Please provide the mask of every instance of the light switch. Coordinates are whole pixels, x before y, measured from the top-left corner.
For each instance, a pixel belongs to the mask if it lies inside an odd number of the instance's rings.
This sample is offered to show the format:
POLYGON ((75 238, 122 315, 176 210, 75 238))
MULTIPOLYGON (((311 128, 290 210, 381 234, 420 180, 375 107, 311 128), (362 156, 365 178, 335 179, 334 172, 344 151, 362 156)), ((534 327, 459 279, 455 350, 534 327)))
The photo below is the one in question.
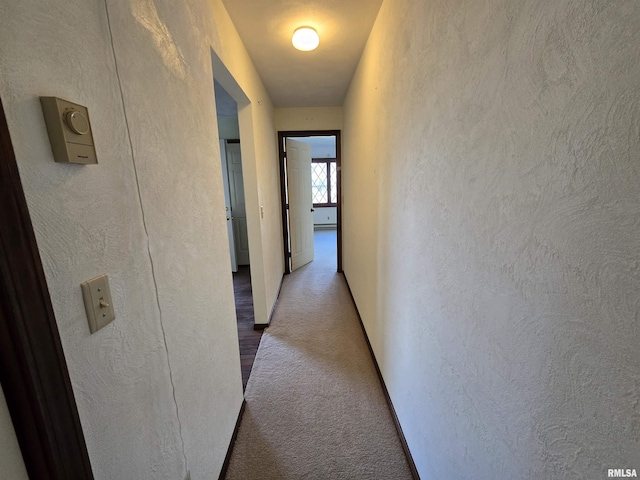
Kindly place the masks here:
POLYGON ((45 121, 55 161, 61 163, 98 164, 87 107, 54 97, 40 97, 45 121))
POLYGON ((104 274, 82 283, 81 286, 86 312, 91 333, 94 333, 115 319, 115 315, 108 281, 108 276, 104 274))

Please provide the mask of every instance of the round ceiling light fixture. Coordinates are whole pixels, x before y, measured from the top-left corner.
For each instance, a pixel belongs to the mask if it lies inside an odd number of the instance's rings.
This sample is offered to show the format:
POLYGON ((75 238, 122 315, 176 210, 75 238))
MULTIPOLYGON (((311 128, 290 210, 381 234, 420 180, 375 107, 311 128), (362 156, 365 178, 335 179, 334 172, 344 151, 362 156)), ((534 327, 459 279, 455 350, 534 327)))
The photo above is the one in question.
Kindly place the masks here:
POLYGON ((317 48, 319 44, 319 36, 315 29, 311 27, 298 27, 294 32, 292 38, 292 43, 295 48, 301 51, 311 51, 317 48))

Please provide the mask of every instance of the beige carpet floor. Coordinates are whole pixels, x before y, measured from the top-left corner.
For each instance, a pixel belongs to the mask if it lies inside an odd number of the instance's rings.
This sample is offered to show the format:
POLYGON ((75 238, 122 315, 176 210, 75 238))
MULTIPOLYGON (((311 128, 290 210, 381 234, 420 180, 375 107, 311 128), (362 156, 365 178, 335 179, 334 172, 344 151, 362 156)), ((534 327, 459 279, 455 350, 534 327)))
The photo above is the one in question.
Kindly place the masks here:
POLYGON ((265 330, 245 393, 246 405, 226 477, 230 480, 345 479, 411 479, 411 474, 389 411, 352 302, 342 275, 336 273, 335 250, 335 231, 317 231, 316 236, 316 254, 313 262, 285 277, 280 296, 270 327, 265 330))

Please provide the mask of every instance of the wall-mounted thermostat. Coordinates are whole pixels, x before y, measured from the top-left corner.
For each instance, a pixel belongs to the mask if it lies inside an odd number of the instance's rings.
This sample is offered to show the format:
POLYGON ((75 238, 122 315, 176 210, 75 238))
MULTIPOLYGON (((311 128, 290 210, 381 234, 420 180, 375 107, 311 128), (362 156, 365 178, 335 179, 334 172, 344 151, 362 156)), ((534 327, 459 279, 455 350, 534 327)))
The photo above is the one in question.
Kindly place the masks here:
POLYGON ((98 164, 97 160, 88 111, 86 107, 55 97, 40 97, 46 125, 55 161, 61 163, 98 164))

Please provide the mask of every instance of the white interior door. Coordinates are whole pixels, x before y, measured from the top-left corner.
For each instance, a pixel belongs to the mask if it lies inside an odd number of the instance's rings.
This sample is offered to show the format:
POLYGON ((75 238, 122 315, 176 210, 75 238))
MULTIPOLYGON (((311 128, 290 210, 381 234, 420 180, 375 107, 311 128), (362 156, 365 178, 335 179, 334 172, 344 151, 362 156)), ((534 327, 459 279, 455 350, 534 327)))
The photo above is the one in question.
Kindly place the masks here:
POLYGON ((287 185, 289 205, 289 229, 291 256, 291 267, 292 271, 312 261, 314 257, 313 214, 313 209, 311 189, 311 146, 305 143, 286 138, 286 147, 287 185))
POLYGON ((227 223, 227 228, 231 261, 232 272, 237 272, 237 262, 235 250, 235 243, 231 211, 231 203, 229 189, 229 180, 226 153, 226 141, 222 139, 220 141, 221 162, 223 177, 223 186, 225 202, 225 211, 227 223))
POLYGON ((226 150, 227 162, 229 181, 229 188, 231 208, 231 213, 235 243, 235 250, 238 265, 249 265, 249 246, 246 213, 246 209, 240 147, 240 143, 226 143, 226 150))

